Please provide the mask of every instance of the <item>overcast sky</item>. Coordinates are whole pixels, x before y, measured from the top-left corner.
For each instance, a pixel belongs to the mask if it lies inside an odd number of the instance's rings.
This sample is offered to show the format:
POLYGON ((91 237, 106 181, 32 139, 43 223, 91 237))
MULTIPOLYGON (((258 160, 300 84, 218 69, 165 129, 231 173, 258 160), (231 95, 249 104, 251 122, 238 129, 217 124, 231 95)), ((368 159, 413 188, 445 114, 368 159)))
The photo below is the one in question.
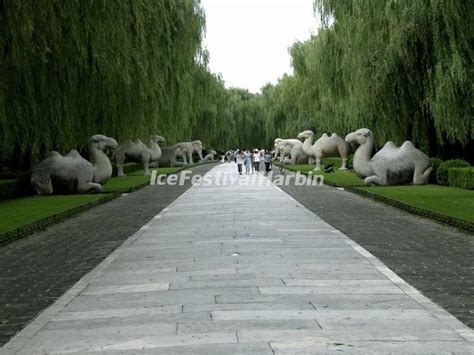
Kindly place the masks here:
POLYGON ((275 83, 283 74, 292 72, 288 48, 297 40, 301 41, 309 38, 311 33, 316 33, 319 25, 319 20, 313 16, 313 0, 202 0, 202 4, 206 13, 206 37, 205 42, 210 54, 209 66, 212 72, 222 75, 227 87, 238 87, 248 89, 252 92, 257 92, 268 82, 275 83))

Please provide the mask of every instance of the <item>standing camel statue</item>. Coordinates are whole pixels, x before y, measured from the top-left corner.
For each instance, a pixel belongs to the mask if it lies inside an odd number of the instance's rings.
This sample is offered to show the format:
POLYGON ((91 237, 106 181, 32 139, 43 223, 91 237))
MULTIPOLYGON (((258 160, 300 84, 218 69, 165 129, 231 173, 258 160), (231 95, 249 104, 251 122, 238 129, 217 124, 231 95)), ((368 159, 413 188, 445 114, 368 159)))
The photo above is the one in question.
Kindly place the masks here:
POLYGON ((56 151, 52 151, 49 156, 37 165, 33 170, 31 178, 31 184, 39 195, 48 195, 54 192, 61 193, 81 193, 100 192, 104 183, 112 176, 112 166, 109 159, 105 153, 105 149, 115 149, 118 143, 112 138, 99 134, 91 137, 89 142, 90 162, 83 158, 77 150, 71 150, 65 157, 56 151))
POLYGON ((158 162, 162 154, 160 143, 163 143, 167 141, 161 136, 157 135, 152 135, 149 140, 148 146, 145 145, 140 139, 135 142, 129 142, 122 145, 117 148, 114 153, 114 157, 116 162, 117 176, 126 176, 123 171, 123 165, 126 160, 142 163, 144 168, 144 175, 150 175, 149 167, 151 163, 158 162))
POLYGON ((365 184, 392 185, 407 183, 412 183, 418 185, 427 183, 432 170, 430 158, 415 147, 411 141, 405 141, 399 148, 392 141, 387 141, 382 149, 371 158, 375 143, 373 134, 368 128, 363 128, 347 135, 345 139, 348 143, 359 145, 354 155, 353 164, 354 170, 359 177, 364 178, 365 184))
POLYGON ((331 157, 339 154, 342 160, 342 164, 339 170, 347 170, 346 166, 351 147, 340 137, 333 133, 330 137, 326 134, 323 134, 313 145, 314 138, 314 134, 311 130, 307 130, 299 133, 298 138, 304 141, 302 149, 308 155, 315 158, 316 164, 314 171, 318 171, 321 170, 321 161, 323 157, 331 157))

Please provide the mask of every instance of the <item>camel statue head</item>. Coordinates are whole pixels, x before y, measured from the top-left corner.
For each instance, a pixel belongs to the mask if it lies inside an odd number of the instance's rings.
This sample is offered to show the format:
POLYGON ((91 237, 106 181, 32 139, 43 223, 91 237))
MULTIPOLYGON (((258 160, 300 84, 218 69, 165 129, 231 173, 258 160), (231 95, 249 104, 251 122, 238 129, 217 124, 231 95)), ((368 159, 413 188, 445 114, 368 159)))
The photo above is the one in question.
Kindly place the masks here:
POLYGON ((176 147, 175 152, 176 156, 180 156, 185 155, 187 151, 186 146, 184 143, 178 143, 174 146, 176 147))
POLYGON ((297 137, 298 139, 302 141, 306 140, 306 139, 314 136, 314 133, 310 130, 306 130, 304 131, 299 133, 297 137))
POLYGON ((163 137, 159 135, 152 135, 151 137, 150 135, 150 140, 157 144, 166 143, 166 139, 163 137))
POLYGON ((280 138, 276 138, 274 141, 274 148, 278 150, 279 147, 281 142, 284 140, 280 138))
POLYGON ((115 139, 100 134, 96 134, 91 137, 89 143, 89 149, 92 150, 98 150, 103 151, 107 149, 116 149, 118 145, 115 139))
POLYGON ((371 131, 369 129, 365 128, 360 128, 362 129, 359 129, 354 132, 350 133, 345 137, 345 141, 350 144, 354 144, 361 145, 365 144, 368 140, 372 140, 373 135, 371 131))
POLYGON ((197 151, 202 151, 203 147, 202 142, 200 140, 196 140, 191 142, 194 150, 197 151))

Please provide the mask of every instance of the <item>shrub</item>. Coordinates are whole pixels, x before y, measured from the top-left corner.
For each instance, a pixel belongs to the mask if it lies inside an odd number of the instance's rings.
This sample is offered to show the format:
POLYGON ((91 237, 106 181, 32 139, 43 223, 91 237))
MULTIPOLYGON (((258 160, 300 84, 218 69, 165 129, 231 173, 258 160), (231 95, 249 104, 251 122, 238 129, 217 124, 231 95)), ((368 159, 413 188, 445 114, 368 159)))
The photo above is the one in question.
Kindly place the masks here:
POLYGON ((462 168, 452 168, 448 169, 448 177, 449 185, 452 186, 461 188, 466 189, 474 189, 474 167, 466 167, 462 168))
POLYGON ((0 181, 0 200, 4 200, 15 197, 17 188, 17 184, 16 180, 2 180, 4 181, 0 181))
POLYGON ((30 175, 26 174, 21 177, 15 180, 15 179, 4 180, 0 180, 0 201, 24 196, 37 194, 30 184, 30 175))
POLYGON ((432 167, 433 169, 430 175, 429 179, 429 183, 432 184, 436 184, 437 182, 437 171, 439 167, 443 162, 441 159, 437 158, 431 158, 432 167))
POLYGON ((448 185, 448 170, 449 168, 462 167, 468 167, 469 163, 461 159, 456 159, 452 160, 449 160, 442 163, 437 170, 436 176, 438 184, 443 185, 448 185))

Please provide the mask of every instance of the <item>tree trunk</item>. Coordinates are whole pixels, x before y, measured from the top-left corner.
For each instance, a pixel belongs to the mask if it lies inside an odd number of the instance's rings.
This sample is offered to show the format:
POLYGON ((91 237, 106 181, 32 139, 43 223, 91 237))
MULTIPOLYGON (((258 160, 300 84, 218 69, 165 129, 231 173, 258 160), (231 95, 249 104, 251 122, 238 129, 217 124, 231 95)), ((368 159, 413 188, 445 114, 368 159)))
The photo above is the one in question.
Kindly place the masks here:
POLYGON ((438 149, 437 135, 433 116, 431 111, 428 107, 424 106, 423 109, 423 117, 427 127, 427 134, 428 152, 430 157, 437 157, 438 153, 438 149))

